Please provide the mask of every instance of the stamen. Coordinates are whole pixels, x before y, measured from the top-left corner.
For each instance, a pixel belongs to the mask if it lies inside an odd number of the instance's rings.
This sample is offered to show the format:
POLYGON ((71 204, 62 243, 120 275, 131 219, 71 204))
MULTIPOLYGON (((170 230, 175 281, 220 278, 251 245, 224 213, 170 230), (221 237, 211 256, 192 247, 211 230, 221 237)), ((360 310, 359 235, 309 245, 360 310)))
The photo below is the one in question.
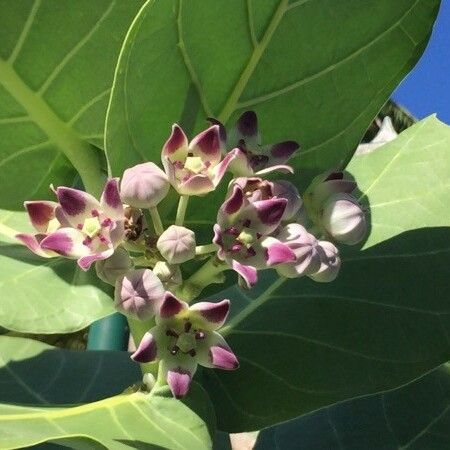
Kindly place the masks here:
POLYGON ((177 334, 174 330, 170 329, 167 329, 166 332, 166 336, 169 336, 177 338, 179 337, 178 332, 177 334))
POLYGON ((250 228, 251 222, 251 221, 252 220, 248 219, 244 221, 243 226, 248 228, 249 226, 250 228))
POLYGON ((91 213, 92 217, 98 217, 99 215, 99 211, 95 209, 91 210, 91 213))
POLYGON ((196 351, 193 349, 191 349, 188 353, 191 357, 195 357, 196 355, 196 351))
POLYGON ((77 229, 82 230, 83 226, 83 224, 77 224, 77 229))
POLYGON ((186 322, 184 325, 184 330, 187 334, 189 332, 192 326, 192 323, 190 322, 186 322))
POLYGON ((113 221, 109 218, 107 218, 103 220, 101 224, 102 227, 107 227, 111 226, 112 222, 113 221))
POLYGON ((92 238, 88 237, 86 237, 82 242, 83 245, 88 246, 92 243, 92 238))
POLYGON ((198 340, 203 340, 205 337, 205 333, 202 331, 197 331, 195 334, 195 339, 198 340))
POLYGON ((225 233, 232 236, 238 236, 239 234, 239 232, 237 228, 233 226, 225 230, 225 233))
POLYGON ((238 243, 234 243, 236 244, 233 244, 230 250, 230 251, 234 253, 239 252, 242 248, 242 244, 238 243))
POLYGON ((249 257, 252 257, 256 255, 256 252, 253 247, 249 247, 248 249, 247 247, 247 255, 245 256, 249 257))

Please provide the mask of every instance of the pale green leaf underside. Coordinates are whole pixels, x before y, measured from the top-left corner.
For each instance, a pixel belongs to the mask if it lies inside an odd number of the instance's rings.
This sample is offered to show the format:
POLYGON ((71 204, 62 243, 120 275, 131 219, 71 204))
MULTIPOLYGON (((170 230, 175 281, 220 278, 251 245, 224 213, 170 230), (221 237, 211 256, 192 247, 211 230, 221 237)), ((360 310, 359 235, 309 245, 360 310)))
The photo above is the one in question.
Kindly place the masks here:
POLYGON ((224 329, 224 335, 240 359, 241 368, 233 373, 205 371, 205 381, 212 399, 219 409, 219 428, 227 430, 252 430, 285 420, 344 399, 393 388, 407 382, 450 359, 450 313, 448 287, 448 267, 450 255, 450 218, 446 207, 449 203, 450 143, 449 127, 432 118, 428 118, 406 131, 394 142, 372 154, 355 157, 349 167, 359 184, 366 189, 371 203, 390 203, 393 195, 400 209, 375 208, 372 215, 374 233, 369 238, 367 248, 362 251, 343 249, 343 263, 340 275, 332 284, 318 284, 307 279, 281 280, 269 272, 261 272, 261 286, 247 294, 234 287, 215 296, 232 299, 233 316, 224 329), (410 210, 408 204, 410 196, 414 199, 410 210), (415 201, 424 207, 414 207, 415 201))
POLYGON ((169 133, 171 124, 177 120, 191 133, 204 127, 206 117, 214 116, 230 124, 243 110, 254 109, 258 114, 266 143, 289 139, 298 140, 302 145, 302 151, 292 164, 303 169, 297 173, 299 185, 306 183, 314 173, 347 161, 371 120, 400 80, 411 68, 420 55, 427 41, 439 4, 438 0, 425 2, 408 0, 368 2, 363 9, 357 0, 336 1, 332 0, 269 1, 263 2, 232 0, 228 2, 180 0, 175 1, 151 0, 142 8, 128 34, 119 59, 107 120, 106 146, 113 173, 119 176, 126 167, 143 160, 158 161, 161 147, 169 133))
POLYGON ((0 364, 0 381, 16 394, 14 399, 2 389, 0 409, 0 445, 1 449, 20 448, 49 440, 78 437, 89 439, 88 448, 93 448, 94 443, 112 450, 129 448, 135 444, 159 446, 163 448, 181 450, 188 449, 209 449, 211 444, 207 428, 204 422, 184 404, 168 396, 166 392, 152 396, 142 393, 125 394, 78 406, 45 405, 50 401, 58 403, 79 400, 84 401, 94 398, 96 389, 105 394, 135 381, 127 354, 116 352, 77 352, 54 349, 44 344, 26 339, 1 337, 0 342, 2 360, 0 364), (91 381, 83 384, 83 368, 90 364, 94 367, 87 369, 91 376, 91 381), (35 406, 19 406, 18 402, 35 403, 35 406), (95 357, 103 359, 105 366, 100 362, 93 362, 95 357), (104 383, 110 383, 109 387, 101 387, 101 376, 104 383), (59 393, 50 392, 57 388, 63 391, 59 393), (53 368, 49 363, 58 361, 53 368), (65 387, 63 377, 67 378, 65 387), (9 404, 4 401, 15 402, 9 404))
MULTIPOLYGON (((434 226, 450 226, 450 220, 450 131, 450 127, 439 121, 435 116, 430 116, 404 132, 396 139, 371 155, 363 155, 353 159, 347 168, 349 172, 357 176, 358 188, 365 194, 360 198, 370 210, 371 224, 371 234, 363 248, 368 248, 404 231, 434 226)), ((441 251, 450 248, 448 243, 441 251)))
POLYGON ((26 248, 14 241, 14 233, 30 231, 26 213, 0 211, 0 290, 1 294, 0 325, 11 330, 30 333, 66 333, 85 328, 91 323, 114 312, 113 301, 111 297, 111 288, 96 278, 94 270, 85 273, 79 269, 75 261, 61 258, 44 259, 34 255, 26 248))
POLYGON ((255 450, 271 450, 276 448, 286 450, 297 448, 300 443, 302 450, 317 450, 321 449, 334 450, 374 449, 393 450, 437 450, 450 448, 450 371, 448 365, 439 368, 407 386, 386 393, 345 402, 264 430, 259 434, 255 450))
POLYGON ((84 149, 94 152, 94 148, 89 149, 86 141, 102 146, 105 113, 109 95, 115 61, 126 30, 141 3, 140 0, 130 0, 126 2, 105 0, 0 0, 0 170, 8 175, 1 178, 0 187, 2 192, 1 207, 14 209, 21 208, 24 199, 48 197, 48 184, 71 184, 74 177, 74 169, 63 154, 68 151, 75 155, 84 149))

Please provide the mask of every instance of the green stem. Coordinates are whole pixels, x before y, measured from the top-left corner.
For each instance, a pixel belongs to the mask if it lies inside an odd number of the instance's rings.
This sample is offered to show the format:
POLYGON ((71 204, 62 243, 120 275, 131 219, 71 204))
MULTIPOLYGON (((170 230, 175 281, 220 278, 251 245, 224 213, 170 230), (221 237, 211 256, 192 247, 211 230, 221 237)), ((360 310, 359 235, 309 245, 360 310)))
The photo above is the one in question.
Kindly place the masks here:
POLYGON ((158 207, 154 206, 149 209, 154 228, 155 231, 157 235, 161 235, 164 231, 164 229, 162 221, 157 208, 158 207))
MULTIPOLYGON (((141 321, 131 318, 127 318, 130 332, 137 348, 145 333, 151 329, 155 324, 154 318, 145 321, 141 321)), ((143 374, 148 373, 152 373, 156 378, 158 371, 158 365, 155 361, 151 363, 144 363, 140 364, 141 370, 143 374)))
POLYGON ((222 283, 224 279, 222 272, 228 269, 228 266, 214 256, 209 259, 204 265, 185 282, 177 292, 181 299, 188 303, 190 302, 199 296, 203 289, 211 284, 222 283))
POLYGON ((189 199, 189 196, 183 195, 181 195, 179 201, 176 215, 175 224, 175 225, 182 226, 184 222, 185 216, 186 211, 189 199))
POLYGON ((196 246, 195 254, 198 255, 203 255, 209 253, 216 252, 218 248, 218 247, 216 244, 213 243, 209 244, 196 246))

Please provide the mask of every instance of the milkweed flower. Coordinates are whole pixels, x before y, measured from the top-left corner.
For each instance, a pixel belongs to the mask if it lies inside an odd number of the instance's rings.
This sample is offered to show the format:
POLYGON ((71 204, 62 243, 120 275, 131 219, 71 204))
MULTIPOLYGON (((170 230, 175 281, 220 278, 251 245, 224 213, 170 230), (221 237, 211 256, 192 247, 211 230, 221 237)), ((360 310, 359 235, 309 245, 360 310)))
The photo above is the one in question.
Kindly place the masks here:
POLYGON ((156 325, 144 335, 137 349, 130 357, 135 361, 141 363, 160 361, 162 371, 173 394, 177 398, 181 398, 188 393, 191 381, 199 365, 210 368, 218 368, 226 370, 233 370, 238 368, 239 364, 237 358, 224 339, 217 330, 223 325, 228 315, 230 304, 230 300, 223 300, 217 303, 205 302, 197 303, 191 306, 175 297, 171 292, 166 292, 159 311, 156 317, 156 325))
POLYGON ((252 184, 255 179, 240 178, 232 183, 230 187, 230 192, 218 213, 217 222, 214 226, 214 236, 213 241, 218 247, 218 257, 229 264, 240 276, 248 288, 257 283, 257 269, 268 268, 268 258, 266 249, 262 244, 265 238, 279 227, 289 201, 285 198, 278 198, 270 196, 265 190, 271 187, 265 184, 253 189, 252 184))
POLYGON ((164 145, 162 151, 162 162, 169 180, 172 185, 180 195, 203 195, 214 190, 223 177, 232 160, 237 156, 235 151, 229 152, 222 160, 223 143, 220 137, 220 129, 218 125, 214 125, 195 136, 190 143, 181 127, 175 123, 169 138, 164 145))
POLYGON ((260 175, 275 171, 293 173, 292 167, 286 164, 288 161, 299 148, 299 144, 294 141, 284 141, 276 144, 264 145, 261 144, 261 138, 258 127, 258 121, 256 113, 252 111, 246 111, 239 117, 234 128, 227 134, 223 125, 218 121, 214 119, 210 119, 211 122, 216 124, 220 127, 221 131, 222 140, 226 140, 227 147, 232 149, 237 148, 236 155, 230 166, 230 171, 236 176, 245 176, 260 175))
POLYGON ((100 201, 84 191, 66 187, 58 187, 55 191, 58 202, 40 201, 31 201, 24 204, 32 224, 38 233, 32 234, 19 234, 15 237, 23 242, 28 248, 39 256, 48 257, 62 256, 72 259, 77 259, 79 265, 83 270, 87 270, 93 262, 109 258, 123 241, 125 236, 124 229, 125 218, 123 205, 120 198, 118 186, 118 178, 111 178, 105 185, 100 201))

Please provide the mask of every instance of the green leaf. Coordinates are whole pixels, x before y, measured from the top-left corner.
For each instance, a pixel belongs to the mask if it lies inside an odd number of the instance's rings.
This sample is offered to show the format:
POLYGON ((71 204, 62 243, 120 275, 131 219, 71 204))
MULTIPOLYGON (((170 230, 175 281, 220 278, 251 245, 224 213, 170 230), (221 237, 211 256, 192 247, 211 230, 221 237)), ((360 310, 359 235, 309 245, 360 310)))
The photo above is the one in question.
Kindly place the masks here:
POLYGON ((298 179, 304 185, 316 172, 347 162, 368 125, 399 82, 415 63, 426 45, 440 1, 381 0, 362 5, 356 0, 324 0, 274 1, 234 0, 225 2, 181 0, 174 1, 156 0, 147 2, 134 21, 121 52, 115 78, 106 124, 106 148, 113 173, 119 175, 130 165, 146 160, 159 161, 161 146, 169 134, 171 124, 176 121, 181 123, 191 135, 206 125, 205 118, 212 115, 230 125, 244 109, 253 109, 258 113, 265 143, 294 139, 302 143, 303 152, 293 161, 294 166, 304 168, 298 179))
POLYGON ((142 2, 138 0, 119 1, 103 0, 92 1, 88 0, 0 0, 0 170, 8 176, 1 176, 0 187, 2 193, 1 206, 10 209, 20 208, 24 199, 48 197, 48 184, 71 184, 75 172, 72 166, 89 174, 90 164, 98 166, 99 152, 85 140, 102 147, 104 120, 116 59, 124 36, 127 29, 142 2), (88 162, 79 156, 86 152, 88 162), (65 155, 69 157, 71 165, 65 155))
POLYGON ((294 450, 301 446, 302 450, 335 450, 372 449, 395 450, 399 449, 420 450, 444 449, 450 447, 450 436, 448 432, 450 428, 450 369, 448 365, 440 368, 404 387, 390 392, 345 402, 264 430, 259 434, 255 450, 267 450, 277 448, 285 450, 294 450))
MULTIPOLYGON (((2 361, 0 367, 0 381, 9 389, 2 389, 0 396, 0 448, 20 448, 49 440, 54 441, 71 438, 62 442, 73 444, 75 437, 75 448, 96 448, 102 445, 108 449, 148 448, 152 445, 170 449, 210 449, 211 443, 207 425, 185 404, 171 397, 165 388, 152 395, 141 392, 128 393, 77 406, 62 406, 63 403, 93 400, 119 392, 128 384, 136 380, 138 373, 136 364, 130 362, 128 354, 121 352, 79 352, 53 349, 44 344, 26 339, 1 337, 0 342, 2 361), (16 403, 31 403, 36 403, 32 406, 21 406, 16 403)), ((207 397, 199 387, 194 384, 192 393, 187 398, 187 403, 201 405, 202 413, 209 413, 207 397)))
POLYGON ((66 333, 76 331, 84 328, 94 321, 113 313, 112 288, 97 278, 94 269, 84 273, 73 260, 58 258, 44 259, 33 254, 25 247, 13 239, 16 232, 27 232, 30 227, 26 213, 0 211, 0 288, 2 295, 2 306, 0 310, 0 325, 11 330, 30 333, 66 333))
POLYGON ((45 405, 62 405, 91 402, 107 398, 121 392, 141 379, 141 374, 138 364, 131 361, 128 352, 110 351, 79 351, 59 349, 35 340, 4 336, 0 338, 0 383, 2 387, 0 394, 0 403, 36 404, 45 405))
POLYGON ((357 177, 358 187, 364 194, 359 197, 370 209, 371 223, 370 236, 363 248, 367 248, 407 230, 417 229, 425 227, 450 225, 450 187, 449 183, 450 159, 449 147, 450 139, 450 127, 440 121, 434 116, 430 116, 402 133, 398 138, 374 153, 353 158, 347 169, 357 177))
POLYGON ((240 360, 242 366, 236 372, 204 371, 204 382, 217 409, 219 429, 232 432, 258 429, 306 413, 342 400, 394 388, 408 382, 450 359, 450 316, 448 286, 448 267, 450 259, 450 215, 447 207, 450 197, 448 178, 450 167, 450 128, 433 118, 429 118, 408 129, 398 139, 371 154, 355 157, 349 168, 373 205, 385 205, 372 211, 372 232, 363 251, 352 250, 343 252, 342 270, 336 281, 328 284, 315 283, 308 279, 285 280, 267 272, 261 273, 261 286, 247 294, 234 287, 215 295, 216 298, 231 298, 234 314, 223 333, 240 360))

